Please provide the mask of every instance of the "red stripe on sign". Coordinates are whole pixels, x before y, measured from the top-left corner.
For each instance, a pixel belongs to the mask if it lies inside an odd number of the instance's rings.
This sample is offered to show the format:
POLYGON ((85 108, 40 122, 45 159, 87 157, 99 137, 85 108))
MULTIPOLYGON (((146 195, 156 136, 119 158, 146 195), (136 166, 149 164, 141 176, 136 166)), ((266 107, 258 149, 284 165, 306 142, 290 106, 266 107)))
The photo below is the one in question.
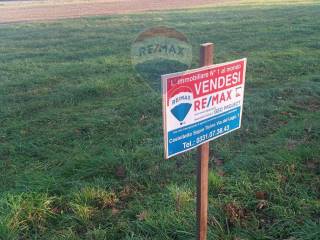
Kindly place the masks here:
POLYGON ((210 94, 221 91, 243 84, 244 76, 244 60, 239 61, 224 65, 219 66, 214 66, 198 71, 190 73, 183 74, 167 79, 167 92, 182 86, 189 87, 193 93, 194 99, 210 94))

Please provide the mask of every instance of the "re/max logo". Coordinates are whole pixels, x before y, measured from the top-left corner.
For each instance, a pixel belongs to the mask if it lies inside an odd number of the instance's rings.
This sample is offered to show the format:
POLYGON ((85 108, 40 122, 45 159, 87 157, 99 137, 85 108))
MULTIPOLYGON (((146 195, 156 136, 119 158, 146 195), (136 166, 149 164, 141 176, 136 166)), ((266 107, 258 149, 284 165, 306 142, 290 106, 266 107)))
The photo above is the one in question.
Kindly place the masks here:
POLYGON ((162 53, 160 54, 175 55, 184 56, 185 50, 185 48, 177 45, 171 44, 151 44, 145 47, 140 47, 139 50, 139 56, 141 57, 147 55, 157 54, 162 53))
POLYGON ((201 110, 220 104, 224 102, 229 101, 232 99, 232 94, 233 90, 231 89, 226 91, 213 94, 209 96, 204 97, 201 99, 197 99, 194 103, 194 111, 197 111, 201 110))
POLYGON ((191 99, 191 97, 187 95, 186 96, 182 96, 176 97, 171 100, 172 101, 172 105, 178 104, 179 102, 184 101, 190 101, 191 99))

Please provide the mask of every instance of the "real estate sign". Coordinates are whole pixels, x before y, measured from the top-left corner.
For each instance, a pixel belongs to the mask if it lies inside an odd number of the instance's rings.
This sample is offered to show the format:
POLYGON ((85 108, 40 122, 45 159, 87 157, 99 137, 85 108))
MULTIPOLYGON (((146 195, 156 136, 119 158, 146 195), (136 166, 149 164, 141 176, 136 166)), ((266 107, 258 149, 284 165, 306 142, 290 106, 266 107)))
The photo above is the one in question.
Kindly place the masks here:
POLYGON ((219 137, 240 128, 243 105, 246 65, 246 59, 241 59, 235 61, 208 66, 183 72, 164 75, 162 77, 163 105, 163 117, 164 131, 165 153, 166 159, 194 148, 204 143, 219 137))

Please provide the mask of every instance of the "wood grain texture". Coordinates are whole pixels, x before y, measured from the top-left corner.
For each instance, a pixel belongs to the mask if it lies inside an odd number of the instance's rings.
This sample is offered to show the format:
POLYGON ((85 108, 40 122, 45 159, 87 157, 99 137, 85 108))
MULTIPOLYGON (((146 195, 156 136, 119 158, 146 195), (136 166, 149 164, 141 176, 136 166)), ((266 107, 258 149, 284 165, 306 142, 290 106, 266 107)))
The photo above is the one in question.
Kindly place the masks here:
MULTIPOLYGON (((198 147, 198 155, 199 153, 197 176, 197 240, 207 240, 207 230, 208 208, 208 174, 209 152, 209 142, 205 143, 198 147)), ((213 64, 213 53, 214 47, 212 43, 201 44, 200 53, 200 66, 207 66, 213 64)))

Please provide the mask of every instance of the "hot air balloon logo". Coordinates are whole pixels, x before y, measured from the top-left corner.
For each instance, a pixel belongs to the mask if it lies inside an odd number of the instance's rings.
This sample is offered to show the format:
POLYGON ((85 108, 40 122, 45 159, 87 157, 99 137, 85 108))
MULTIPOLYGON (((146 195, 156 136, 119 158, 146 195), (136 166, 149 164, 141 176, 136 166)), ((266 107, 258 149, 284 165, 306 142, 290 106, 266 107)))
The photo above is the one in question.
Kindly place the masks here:
POLYGON ((170 111, 175 118, 176 119, 180 122, 180 125, 182 125, 184 120, 185 120, 191 109, 193 101, 193 94, 191 89, 183 86, 176 89, 170 94, 169 101, 169 107, 170 111))

